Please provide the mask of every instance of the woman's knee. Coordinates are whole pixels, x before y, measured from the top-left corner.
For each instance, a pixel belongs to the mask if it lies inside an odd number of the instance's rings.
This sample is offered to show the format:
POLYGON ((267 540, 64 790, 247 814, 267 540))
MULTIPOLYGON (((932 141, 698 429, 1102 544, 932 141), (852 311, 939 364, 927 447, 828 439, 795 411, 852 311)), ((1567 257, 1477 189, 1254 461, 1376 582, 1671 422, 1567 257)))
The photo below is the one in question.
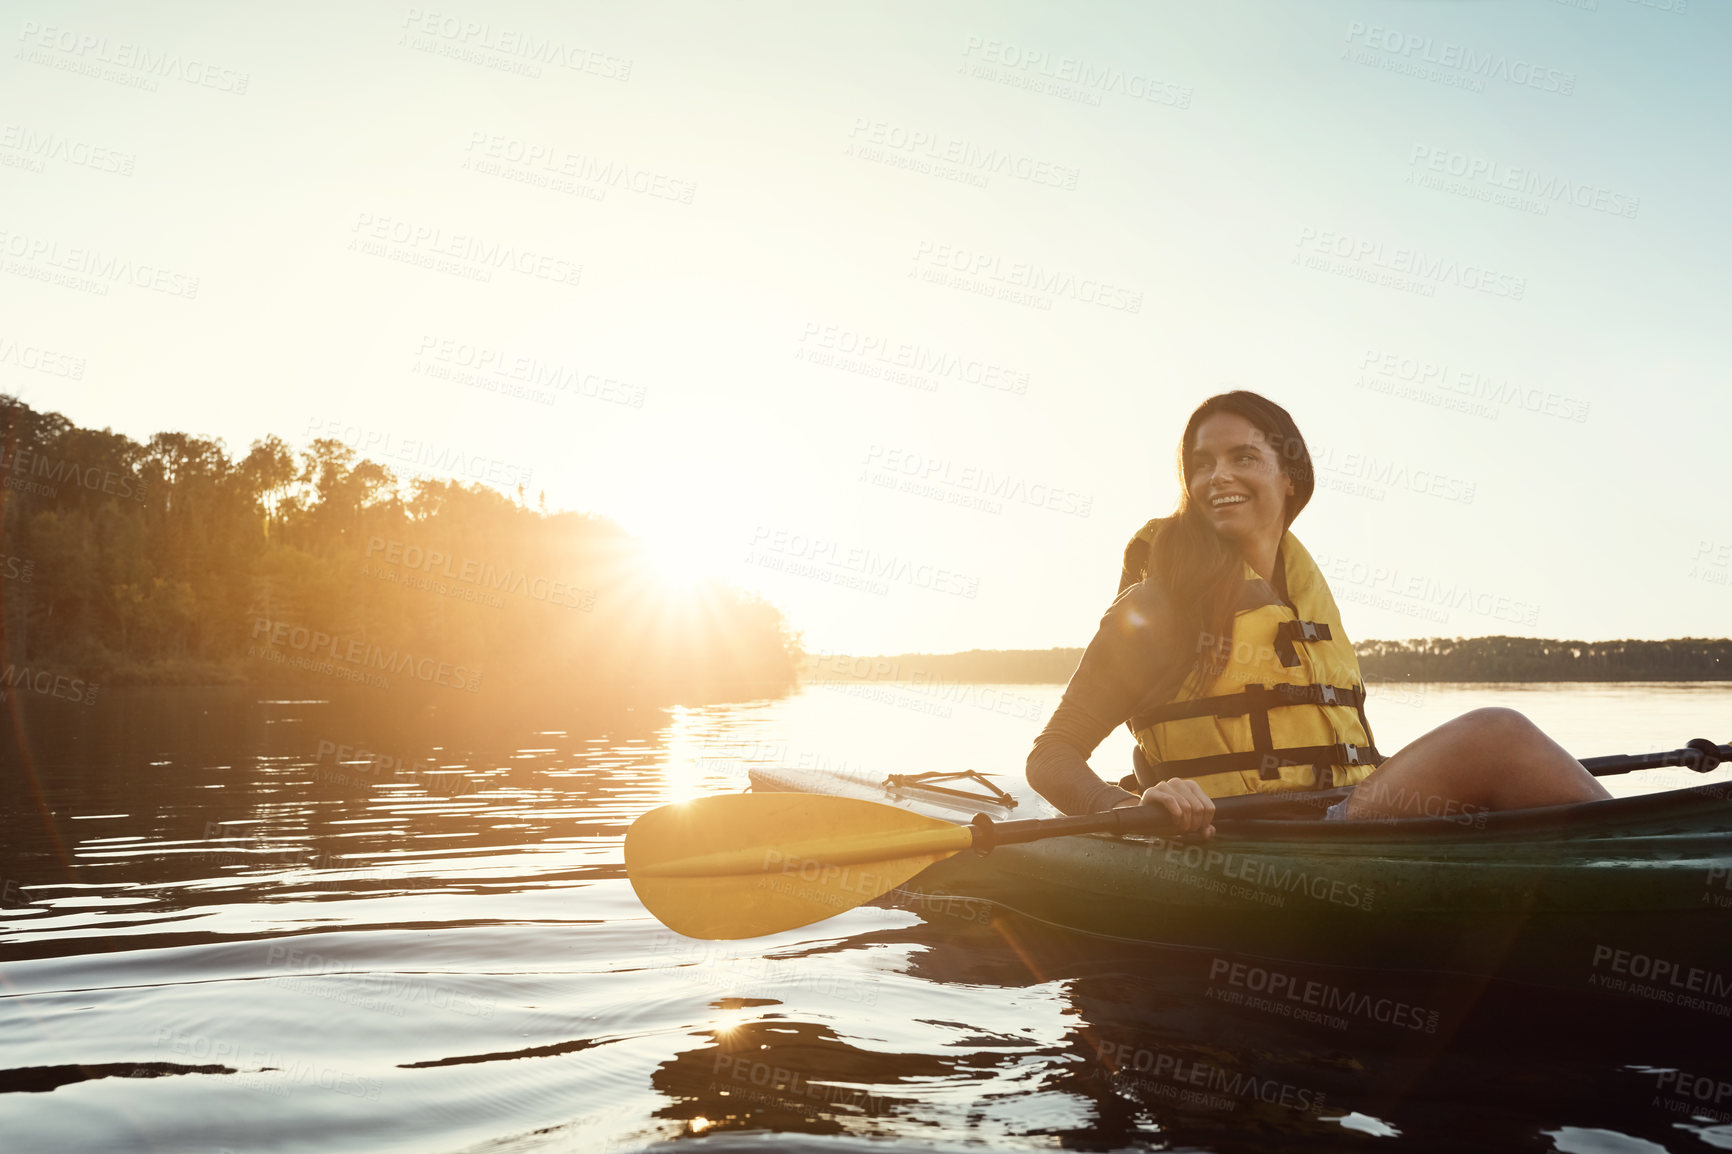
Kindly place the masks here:
POLYGON ((1461 715, 1456 721, 1472 729, 1476 737, 1506 740, 1516 740, 1534 735, 1539 732, 1538 727, 1521 712, 1507 707, 1482 707, 1461 715))

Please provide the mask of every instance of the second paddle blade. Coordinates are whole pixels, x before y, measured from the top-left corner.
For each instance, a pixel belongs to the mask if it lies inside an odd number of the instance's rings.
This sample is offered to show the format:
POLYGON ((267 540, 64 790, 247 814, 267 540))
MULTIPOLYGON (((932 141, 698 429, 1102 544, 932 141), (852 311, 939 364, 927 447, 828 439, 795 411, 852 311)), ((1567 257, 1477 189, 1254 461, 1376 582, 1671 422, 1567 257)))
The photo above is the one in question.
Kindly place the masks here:
POLYGON ((626 834, 625 859, 632 886, 647 909, 672 930, 695 938, 736 940, 808 925, 848 910, 896 887, 930 865, 972 845, 971 831, 966 827, 864 800, 799 793, 715 795, 661 807, 640 817, 626 834))

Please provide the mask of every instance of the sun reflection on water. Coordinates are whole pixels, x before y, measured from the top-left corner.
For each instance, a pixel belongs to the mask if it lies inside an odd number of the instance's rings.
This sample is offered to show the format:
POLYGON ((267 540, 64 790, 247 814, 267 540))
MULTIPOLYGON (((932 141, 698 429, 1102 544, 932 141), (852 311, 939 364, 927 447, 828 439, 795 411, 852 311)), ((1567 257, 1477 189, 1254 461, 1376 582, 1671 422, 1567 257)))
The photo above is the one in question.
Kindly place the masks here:
POLYGON ((668 728, 665 735, 665 752, 661 768, 664 785, 664 801, 671 803, 686 802, 697 796, 702 775, 697 764, 703 752, 696 712, 683 706, 673 706, 669 711, 668 728))

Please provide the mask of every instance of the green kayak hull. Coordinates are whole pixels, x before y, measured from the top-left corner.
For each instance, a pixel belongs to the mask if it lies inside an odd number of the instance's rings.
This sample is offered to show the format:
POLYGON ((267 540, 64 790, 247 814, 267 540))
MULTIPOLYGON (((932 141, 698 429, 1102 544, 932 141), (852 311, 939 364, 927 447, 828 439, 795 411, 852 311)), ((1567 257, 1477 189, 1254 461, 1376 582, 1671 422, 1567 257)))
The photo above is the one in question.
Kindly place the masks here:
MULTIPOLYGON (((922 872, 903 888, 937 911, 958 900, 982 901, 1073 930, 1143 941, 1215 948, 1310 963, 1387 966, 1495 976, 1590 994, 1640 998, 1732 1017, 1732 786, 1712 785, 1553 809, 1373 822, 1321 822, 1304 798, 1223 808, 1217 836, 1206 843, 1153 837, 1070 836, 957 855, 922 872)), ((805 770, 764 768, 752 772, 754 789, 851 795, 963 823, 978 811, 998 820, 1056 816, 1046 804, 1023 793, 1013 806, 805 770)))

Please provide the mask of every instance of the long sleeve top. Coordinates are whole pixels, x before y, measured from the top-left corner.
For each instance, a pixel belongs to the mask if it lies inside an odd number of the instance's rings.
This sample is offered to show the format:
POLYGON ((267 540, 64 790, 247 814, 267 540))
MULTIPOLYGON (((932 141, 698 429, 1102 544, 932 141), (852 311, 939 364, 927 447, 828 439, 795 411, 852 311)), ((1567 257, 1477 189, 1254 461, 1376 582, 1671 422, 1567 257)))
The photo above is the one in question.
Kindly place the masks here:
POLYGON ((1061 811, 1072 814, 1097 812, 1138 796, 1098 776, 1086 760, 1115 727, 1132 716, 1145 698, 1170 697, 1192 664, 1191 648, 1176 643, 1173 615, 1168 611, 1166 595, 1153 582, 1143 581, 1128 588, 1108 609, 1071 678, 1057 709, 1035 742, 1026 765, 1027 778, 1033 788, 1061 811))
MULTIPOLYGON (((1030 786, 1067 815, 1103 811, 1138 795, 1101 778, 1086 760, 1114 728, 1146 708, 1166 702, 1178 692, 1195 659, 1195 639, 1181 640, 1167 594, 1153 581, 1142 579, 1141 561, 1128 549, 1119 595, 1103 617, 1051 719, 1036 739, 1025 769, 1030 786)), ((1274 564, 1275 584, 1256 581, 1241 608, 1277 597, 1287 601, 1284 560, 1279 550, 1274 564)))

